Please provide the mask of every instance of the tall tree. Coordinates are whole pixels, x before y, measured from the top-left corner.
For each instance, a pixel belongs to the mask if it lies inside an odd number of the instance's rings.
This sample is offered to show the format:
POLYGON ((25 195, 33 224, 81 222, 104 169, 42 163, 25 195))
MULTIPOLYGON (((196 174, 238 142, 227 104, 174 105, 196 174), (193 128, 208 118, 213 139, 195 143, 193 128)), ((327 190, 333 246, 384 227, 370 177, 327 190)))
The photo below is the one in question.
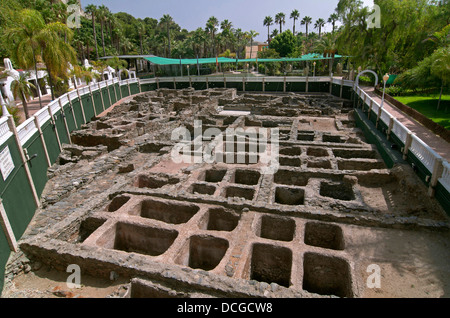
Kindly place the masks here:
POLYGON ((137 29, 139 36, 140 48, 140 52, 142 56, 144 54, 143 47, 143 39, 146 33, 146 29, 144 23, 141 21, 139 21, 137 25, 137 29))
POLYGON ((293 33, 295 36, 296 32, 295 33, 296 19, 297 21, 300 17, 300 14, 298 10, 296 10, 296 9, 292 11, 290 15, 290 18, 293 19, 293 33))
POLYGON ((248 32, 248 34, 250 41, 251 46, 249 47, 251 48, 250 53, 250 58, 254 58, 252 57, 253 49, 253 42, 254 38, 258 36, 259 34, 259 33, 253 30, 252 30, 248 32))
POLYGON ((321 18, 320 18, 316 20, 314 27, 319 30, 319 37, 321 37, 321 33, 322 29, 325 25, 325 20, 321 18))
POLYGON ((305 16, 301 21, 301 25, 305 25, 306 27, 306 37, 308 37, 308 28, 309 24, 313 23, 312 22, 312 18, 308 16, 305 16))
POLYGON ((337 13, 333 13, 333 15, 332 13, 328 19, 328 23, 331 23, 332 25, 332 32, 336 31, 335 30, 335 25, 339 18, 338 14, 337 13))
POLYGON ((96 10, 98 20, 100 21, 101 27, 101 33, 103 52, 103 56, 106 56, 105 44, 104 33, 105 24, 107 20, 107 17, 109 10, 105 5, 100 5, 102 6, 99 6, 97 12, 96 10))
POLYGON ((266 16, 263 23, 264 26, 267 26, 268 30, 268 38, 267 40, 269 44, 270 41, 270 26, 273 25, 273 18, 270 16, 266 16))
POLYGON ((170 15, 166 14, 160 19, 160 23, 165 25, 166 30, 166 34, 168 43, 168 56, 170 59, 171 55, 171 42, 170 29, 172 22, 173 24, 173 19, 170 15))
POLYGON ((217 52, 216 53, 215 47, 216 45, 215 36, 217 29, 218 25, 219 27, 219 22, 217 18, 213 16, 211 16, 208 20, 206 24, 206 28, 210 34, 211 38, 212 51, 212 55, 215 56, 217 52))
POLYGON ((22 107, 23 105, 24 112, 26 119, 29 119, 30 117, 28 106, 28 102, 32 95, 32 88, 35 89, 36 87, 27 80, 30 74, 28 73, 22 73, 11 82, 11 90, 15 99, 19 98, 22 102, 22 107))
POLYGON ((279 24, 280 26, 280 33, 284 32, 282 30, 282 25, 286 24, 285 23, 285 14, 283 13, 278 13, 277 15, 276 13, 275 19, 275 23, 279 24))
MULTIPOLYGON (((37 78, 38 71, 37 68, 37 62, 41 52, 40 39, 42 37, 42 33, 46 26, 45 22, 40 12, 28 9, 25 9, 18 12, 17 21, 15 26, 10 28, 5 31, 7 41, 11 44, 9 49, 11 57, 23 68, 28 69, 33 67, 37 78)), ((40 94, 38 94, 40 107, 41 109, 43 106, 40 94)))

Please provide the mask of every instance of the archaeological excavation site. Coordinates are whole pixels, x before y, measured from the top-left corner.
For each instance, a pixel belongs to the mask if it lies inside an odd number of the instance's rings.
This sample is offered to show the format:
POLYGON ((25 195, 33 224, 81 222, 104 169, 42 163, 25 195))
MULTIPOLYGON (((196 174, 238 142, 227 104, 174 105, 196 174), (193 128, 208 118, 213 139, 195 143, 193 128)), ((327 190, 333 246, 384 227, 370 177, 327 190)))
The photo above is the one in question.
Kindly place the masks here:
POLYGON ((378 147, 371 143, 356 121, 353 102, 327 93, 250 93, 228 88, 214 88, 203 90, 162 88, 125 98, 71 134, 71 143, 64 144, 56 163, 47 170, 48 181, 42 194, 40 206, 19 243, 19 252, 12 254, 6 267, 4 297, 217 298, 299 298, 450 297, 450 242, 448 217, 439 202, 427 195, 427 188, 407 163, 398 162, 391 167, 387 165, 378 147), (69 288, 66 282, 71 279, 70 264, 80 268, 80 287, 69 288))

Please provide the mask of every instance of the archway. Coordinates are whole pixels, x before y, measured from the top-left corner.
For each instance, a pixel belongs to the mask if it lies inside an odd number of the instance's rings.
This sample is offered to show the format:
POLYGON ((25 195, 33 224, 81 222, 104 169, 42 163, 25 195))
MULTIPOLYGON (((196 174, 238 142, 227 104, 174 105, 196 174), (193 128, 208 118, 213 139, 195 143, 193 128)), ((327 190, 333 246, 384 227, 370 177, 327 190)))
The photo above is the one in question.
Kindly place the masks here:
POLYGON ((355 82, 355 87, 358 87, 359 85, 359 80, 360 76, 366 73, 370 73, 374 75, 375 77, 375 86, 374 84, 375 88, 378 84, 378 76, 374 71, 370 70, 365 70, 361 72, 357 75, 355 82))

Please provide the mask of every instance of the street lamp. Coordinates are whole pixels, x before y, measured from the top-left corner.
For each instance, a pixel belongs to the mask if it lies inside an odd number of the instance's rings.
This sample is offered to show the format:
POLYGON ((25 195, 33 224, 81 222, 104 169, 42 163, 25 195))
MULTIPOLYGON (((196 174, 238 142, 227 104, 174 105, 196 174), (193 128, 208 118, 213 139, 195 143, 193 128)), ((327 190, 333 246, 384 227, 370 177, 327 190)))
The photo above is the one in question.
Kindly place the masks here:
POLYGON ((386 73, 383 77, 383 82, 384 84, 383 89, 383 93, 382 97, 381 106, 379 107, 383 108, 385 96, 385 93, 386 83, 389 79, 389 75, 386 73))
POLYGON ((313 77, 315 77, 315 70, 316 62, 313 62, 313 67, 314 65, 313 72, 313 77))

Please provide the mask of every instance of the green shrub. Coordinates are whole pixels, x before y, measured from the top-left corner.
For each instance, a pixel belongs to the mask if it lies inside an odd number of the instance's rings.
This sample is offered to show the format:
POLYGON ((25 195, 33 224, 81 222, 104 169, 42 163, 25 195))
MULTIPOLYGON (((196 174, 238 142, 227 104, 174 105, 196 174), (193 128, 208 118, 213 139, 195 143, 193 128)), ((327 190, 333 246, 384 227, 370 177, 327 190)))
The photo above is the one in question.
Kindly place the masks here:
MULTIPOLYGON (((16 106, 11 105, 7 105, 7 109, 10 115, 12 115, 15 123, 17 127, 20 123, 21 119, 20 113, 20 109, 16 106)), ((3 116, 3 112, 1 107, 0 110, 0 117, 3 116)))

